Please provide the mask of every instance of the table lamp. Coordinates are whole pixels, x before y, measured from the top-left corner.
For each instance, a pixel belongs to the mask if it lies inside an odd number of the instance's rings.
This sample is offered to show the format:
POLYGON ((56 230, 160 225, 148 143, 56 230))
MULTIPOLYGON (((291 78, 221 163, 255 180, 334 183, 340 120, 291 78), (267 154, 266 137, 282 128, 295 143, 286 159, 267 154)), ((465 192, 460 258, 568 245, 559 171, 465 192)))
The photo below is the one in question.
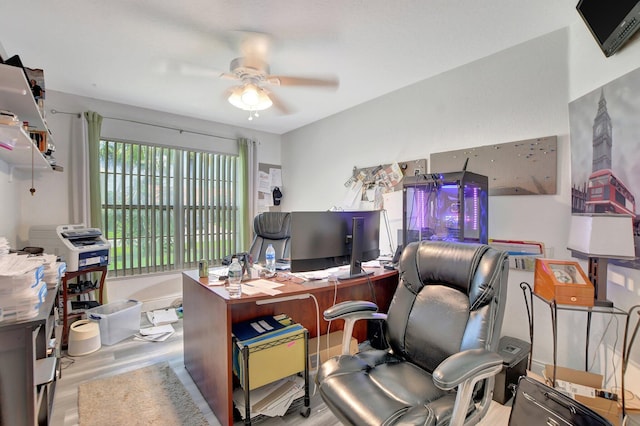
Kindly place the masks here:
POLYGON ((613 303, 607 300, 607 269, 609 259, 635 260, 632 216, 621 214, 594 213, 592 214, 572 214, 569 236, 568 249, 588 257, 588 272, 589 280, 593 283, 595 291, 595 306, 613 306, 613 303))

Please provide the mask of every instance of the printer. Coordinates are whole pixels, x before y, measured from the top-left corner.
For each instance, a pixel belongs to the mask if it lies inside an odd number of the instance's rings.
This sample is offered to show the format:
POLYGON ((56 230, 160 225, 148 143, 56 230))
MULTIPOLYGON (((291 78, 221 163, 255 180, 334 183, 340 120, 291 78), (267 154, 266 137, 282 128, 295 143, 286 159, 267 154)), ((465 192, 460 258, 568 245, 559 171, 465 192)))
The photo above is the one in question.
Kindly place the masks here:
POLYGON ((48 225, 32 226, 29 231, 29 242, 30 246, 42 247, 45 253, 57 255, 66 263, 68 271, 78 271, 94 267, 108 265, 110 244, 103 236, 101 230, 97 228, 89 228, 82 224, 74 225, 48 225))

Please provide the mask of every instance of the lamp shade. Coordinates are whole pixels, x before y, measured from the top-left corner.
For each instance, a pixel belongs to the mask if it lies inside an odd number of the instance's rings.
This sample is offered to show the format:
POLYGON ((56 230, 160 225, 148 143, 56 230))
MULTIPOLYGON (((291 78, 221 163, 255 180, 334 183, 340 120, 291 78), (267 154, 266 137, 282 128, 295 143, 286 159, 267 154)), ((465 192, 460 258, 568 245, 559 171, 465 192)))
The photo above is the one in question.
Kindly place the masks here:
POLYGON ((619 259, 635 259, 635 253, 632 218, 630 215, 618 214, 572 214, 569 236, 568 249, 592 257, 619 259))
POLYGON ((254 84, 245 84, 247 85, 235 87, 231 92, 228 98, 229 102, 236 107, 248 111, 261 111, 271 107, 273 103, 264 89, 254 84))

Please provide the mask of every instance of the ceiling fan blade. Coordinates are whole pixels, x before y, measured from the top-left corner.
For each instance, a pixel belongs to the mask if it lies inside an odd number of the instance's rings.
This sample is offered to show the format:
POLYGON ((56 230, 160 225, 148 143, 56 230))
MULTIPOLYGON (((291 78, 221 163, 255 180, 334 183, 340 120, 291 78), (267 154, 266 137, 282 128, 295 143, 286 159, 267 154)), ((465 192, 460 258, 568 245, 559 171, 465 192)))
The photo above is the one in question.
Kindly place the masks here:
POLYGON ((272 92, 267 90, 263 88, 263 89, 267 94, 271 100, 273 104, 273 106, 283 114, 288 115, 294 112, 291 108, 284 103, 279 97, 272 92))
POLYGON ((319 87, 337 89, 339 86, 339 81, 336 77, 320 78, 291 77, 270 75, 266 80, 269 84, 283 86, 298 86, 319 87))

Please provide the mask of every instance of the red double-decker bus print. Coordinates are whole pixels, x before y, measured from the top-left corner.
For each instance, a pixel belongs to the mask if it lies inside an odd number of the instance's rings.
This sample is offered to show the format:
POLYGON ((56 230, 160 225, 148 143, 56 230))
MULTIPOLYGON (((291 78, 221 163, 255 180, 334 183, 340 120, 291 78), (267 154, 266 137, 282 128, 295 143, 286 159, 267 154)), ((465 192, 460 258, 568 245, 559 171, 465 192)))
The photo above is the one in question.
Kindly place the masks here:
POLYGON ((587 191, 586 210, 589 213, 611 213, 628 214, 632 216, 635 222, 636 217, 635 208, 635 198, 622 181, 614 175, 611 169, 602 169, 590 174, 587 191))

